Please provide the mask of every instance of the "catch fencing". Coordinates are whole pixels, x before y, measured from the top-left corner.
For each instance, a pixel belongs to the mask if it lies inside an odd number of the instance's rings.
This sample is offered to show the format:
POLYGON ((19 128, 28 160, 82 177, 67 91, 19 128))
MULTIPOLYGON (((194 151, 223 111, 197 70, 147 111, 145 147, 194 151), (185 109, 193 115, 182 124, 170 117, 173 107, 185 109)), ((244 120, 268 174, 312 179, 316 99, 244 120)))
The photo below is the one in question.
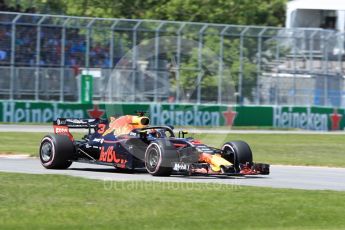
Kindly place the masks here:
POLYGON ((94 100, 110 102, 156 102, 209 104, 300 105, 341 106, 345 104, 344 95, 344 34, 329 30, 315 29, 291 29, 271 27, 245 26, 203 23, 149 20, 115 19, 0 12, 0 99, 6 100, 61 101, 78 101, 80 93, 79 74, 91 72, 94 77, 94 100))

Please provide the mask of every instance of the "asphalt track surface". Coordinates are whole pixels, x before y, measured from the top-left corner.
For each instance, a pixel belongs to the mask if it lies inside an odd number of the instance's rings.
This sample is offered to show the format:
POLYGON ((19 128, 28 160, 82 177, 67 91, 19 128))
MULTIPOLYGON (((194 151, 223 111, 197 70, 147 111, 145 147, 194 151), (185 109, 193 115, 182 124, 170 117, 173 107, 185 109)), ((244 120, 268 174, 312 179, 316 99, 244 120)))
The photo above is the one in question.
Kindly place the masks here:
MULTIPOLYGON (((210 177, 192 176, 190 177, 175 175, 168 177, 154 177, 144 172, 128 173, 118 172, 112 167, 89 164, 73 163, 69 169, 65 170, 47 170, 42 166, 37 158, 25 158, 9 156, 0 156, 0 172, 9 172, 35 174, 54 174, 65 175, 108 181, 141 181, 178 182, 182 183, 191 182, 222 184, 228 184, 234 186, 239 186, 243 185, 254 186, 280 188, 307 189, 308 190, 326 190, 345 191, 345 168, 336 168, 301 166, 287 166, 275 165, 271 166, 271 174, 267 176, 226 177, 210 177)), ((286 134, 345 134, 341 131, 337 132, 289 131, 274 131, 266 130, 252 131, 230 130, 213 130, 193 129, 189 132, 198 133, 235 133, 286 134)), ((0 125, 0 132, 46 132, 48 133, 53 131, 51 126, 19 125, 0 125)))
POLYGON ((95 165, 91 164, 73 163, 69 169, 65 170, 47 170, 42 166, 37 158, 22 158, 15 159, 4 157, 0 157, 0 172, 10 172, 34 174, 53 174, 66 175, 85 178, 103 180, 105 184, 111 181, 140 181, 177 182, 183 183, 187 182, 212 183, 216 186, 222 184, 226 184, 237 187, 242 185, 266 187, 281 188, 287 188, 313 190, 326 190, 345 191, 345 169, 341 168, 312 167, 292 166, 283 166, 273 165, 271 168, 271 174, 267 176, 226 177, 196 176, 187 176, 175 175, 168 177, 154 177, 143 171, 139 171, 134 173, 125 173, 117 171, 113 167, 95 165))

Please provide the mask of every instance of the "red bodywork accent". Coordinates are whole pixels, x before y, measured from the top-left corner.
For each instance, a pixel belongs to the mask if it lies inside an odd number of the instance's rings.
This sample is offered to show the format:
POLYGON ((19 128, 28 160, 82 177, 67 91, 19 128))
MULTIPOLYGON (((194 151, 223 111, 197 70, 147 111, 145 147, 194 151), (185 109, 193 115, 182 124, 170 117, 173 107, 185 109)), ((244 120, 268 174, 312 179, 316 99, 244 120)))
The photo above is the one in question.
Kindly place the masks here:
POLYGON ((173 143, 173 144, 176 148, 183 147, 187 146, 187 144, 179 143, 173 143))
POLYGON ((194 140, 190 142, 194 145, 201 144, 203 143, 199 140, 194 140))
POLYGON ((68 138, 72 141, 74 141, 74 139, 72 135, 69 131, 69 128, 67 126, 53 125, 54 131, 55 134, 68 136, 68 138))
MULTIPOLYGON (((173 144, 176 148, 185 147, 188 145, 184 143, 173 143, 173 144)), ((190 143, 194 145, 202 144, 202 142, 198 140, 192 140, 190 143)))
POLYGON ((103 134, 105 131, 106 125, 104 124, 98 124, 98 128, 97 132, 100 134, 103 134))
POLYGON ((244 175, 257 175, 258 173, 251 167, 247 165, 243 165, 245 166, 242 166, 240 173, 244 175))

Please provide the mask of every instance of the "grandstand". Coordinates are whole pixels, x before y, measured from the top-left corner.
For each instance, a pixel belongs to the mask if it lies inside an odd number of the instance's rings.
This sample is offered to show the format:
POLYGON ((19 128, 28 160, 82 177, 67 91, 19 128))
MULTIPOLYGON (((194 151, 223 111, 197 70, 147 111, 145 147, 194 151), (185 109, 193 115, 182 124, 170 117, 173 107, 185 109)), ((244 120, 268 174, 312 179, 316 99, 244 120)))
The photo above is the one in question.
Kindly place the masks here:
POLYGON ((264 105, 268 104, 338 106, 344 104, 343 99, 344 85, 343 74, 345 66, 343 60, 344 35, 333 30, 244 26, 217 24, 167 21, 93 18, 11 12, 0 12, 0 67, 2 75, 0 79, 0 99, 7 100, 60 101, 79 101, 79 74, 87 73, 94 75, 94 100, 118 102, 162 102, 227 104, 234 103, 264 105), (148 55, 141 55, 141 49, 136 46, 148 41, 153 43, 148 55))

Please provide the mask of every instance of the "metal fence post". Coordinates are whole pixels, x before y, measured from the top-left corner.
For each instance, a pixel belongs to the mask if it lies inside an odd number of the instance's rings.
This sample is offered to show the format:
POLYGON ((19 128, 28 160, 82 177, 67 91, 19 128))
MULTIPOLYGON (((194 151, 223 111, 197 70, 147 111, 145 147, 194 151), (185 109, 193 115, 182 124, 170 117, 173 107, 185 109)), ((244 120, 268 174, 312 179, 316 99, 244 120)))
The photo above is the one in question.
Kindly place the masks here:
MULTIPOLYGON (((326 77, 327 70, 327 66, 325 63, 322 67, 323 77, 323 106, 326 106, 327 102, 327 79, 326 81, 327 75, 326 77)), ((323 31, 321 36, 322 46, 322 53, 325 60, 324 60, 326 63, 327 57, 326 39, 324 33, 323 31)))
POLYGON ((310 35, 309 48, 309 65, 308 67, 310 68, 308 68, 310 72, 313 72, 313 58, 314 42, 314 38, 315 34, 319 31, 315 31, 310 35))
MULTIPOLYGON (((133 48, 132 57, 132 64, 131 77, 135 80, 137 68, 137 61, 138 56, 137 51, 137 31, 142 22, 141 20, 136 23, 137 24, 133 27, 132 31, 133 35, 132 40, 132 50, 133 48)), ((133 83, 133 92, 135 92, 135 86, 133 83)), ((133 98, 133 101, 135 101, 135 98, 133 98)))
MULTIPOLYGON (((60 74, 60 93, 59 97, 61 103, 62 102, 64 101, 64 82, 65 64, 65 51, 66 33, 66 26, 69 20, 67 17, 62 26, 61 46, 61 51, 60 74)), ((78 96, 80 95, 78 92, 78 96)), ((80 91, 80 88, 79 89, 80 91)), ((79 99, 80 101, 80 98, 79 99)))
MULTIPOLYGON (((344 44, 345 38, 344 40, 345 34, 344 32, 342 32, 338 34, 338 39, 337 37, 339 49, 338 60, 338 70, 337 75, 339 75, 341 76, 343 72, 342 69, 342 63, 343 63, 342 59, 344 52, 344 44), (340 39, 340 43, 339 41, 340 39)), ((343 95, 344 91, 342 86, 340 89, 340 105, 343 106, 344 104, 343 95)), ((345 79, 341 78, 341 85, 344 85, 344 80, 345 79)))
POLYGON ((220 45, 219 55, 218 72, 218 90, 217 94, 218 94, 217 102, 218 104, 222 104, 222 85, 224 66, 224 60, 223 62, 224 56, 224 36, 229 27, 230 26, 225 26, 220 33, 220 42, 219 47, 220 45))
POLYGON ((22 16, 19 14, 12 20, 11 25, 11 58, 10 63, 11 67, 10 90, 10 100, 12 100, 14 99, 15 83, 15 60, 16 50, 15 52, 16 46, 16 23, 19 19, 22 16))
POLYGON ((247 31, 249 28, 250 27, 246 27, 240 34, 240 55, 239 59, 240 63, 239 68, 239 79, 238 88, 239 104, 242 104, 243 102, 243 71, 244 65, 243 60, 244 62, 243 53, 243 43, 244 35, 247 31))
POLYGON ((116 20, 111 26, 111 32, 110 45, 110 49, 109 53, 110 57, 110 68, 113 68, 114 66, 114 41, 115 37, 114 32, 116 25, 118 24, 119 20, 116 20))
POLYGON ((132 33, 133 31, 132 38, 132 47, 133 51, 132 54, 133 52, 132 59, 132 66, 133 70, 136 69, 137 53, 137 30, 140 25, 142 22, 143 21, 138 21, 134 27, 133 26, 132 33))
POLYGON ((36 61, 35 80, 35 100, 38 101, 39 99, 39 92, 40 68, 40 64, 41 58, 40 60, 41 54, 40 55, 41 49, 41 37, 40 39, 41 33, 41 25, 46 18, 46 16, 44 16, 38 21, 37 26, 36 51, 36 61))
POLYGON ((203 69, 202 68, 202 64, 203 58, 202 58, 203 40, 203 34, 206 29, 207 29, 208 25, 204 25, 199 32, 198 52, 198 70, 199 72, 197 76, 197 104, 200 104, 201 102, 201 83, 204 73, 203 69))
POLYGON ((324 38, 324 42, 325 54, 324 52, 325 58, 325 77, 325 86, 324 84, 325 90, 325 97, 324 106, 328 106, 328 95, 329 75, 329 57, 328 42, 329 40, 332 36, 333 35, 329 32, 328 36, 325 36, 324 38))
MULTIPOLYGON (((271 103, 271 98, 269 98, 269 104, 271 104, 278 105, 280 97, 280 86, 281 85, 277 84, 277 78, 276 78, 272 81, 274 84, 274 93, 275 91, 274 99, 272 96, 272 101, 271 103)), ((275 60, 279 60, 280 59, 279 52, 280 54, 279 48, 280 50, 278 42, 280 38, 281 39, 285 37, 278 34, 283 30, 276 30, 275 33, 268 37, 275 39, 274 40, 276 46, 275 59, 275 60)), ((279 66, 277 69, 277 73, 279 74, 279 66)), ((270 97, 271 97, 271 95, 267 95, 270 97)), ((283 31, 285 32, 284 28, 283 31)))
POLYGON ((186 24, 187 23, 182 23, 180 27, 177 32, 177 52, 176 57, 177 55, 176 66, 176 87, 176 98, 175 100, 177 104, 180 100, 180 71, 181 53, 181 33, 186 24))
POLYGON ((96 19, 95 18, 93 19, 87 24, 86 28, 87 28, 86 40, 86 44, 85 61, 85 66, 87 70, 87 72, 89 72, 90 64, 90 42, 91 44, 90 39, 91 35, 92 31, 91 33, 92 26, 96 19))
MULTIPOLYGON (((342 59, 344 52, 344 32, 339 32, 337 36, 337 42, 339 51, 338 56, 338 66, 337 75, 342 75, 342 59)), ((344 101, 343 98, 343 92, 342 88, 344 87, 340 87, 340 106, 342 106, 344 101)), ((344 80, 342 77, 339 84, 344 85, 344 80)))
POLYGON ((297 54, 297 49, 296 42, 297 44, 297 39, 294 34, 293 41, 293 88, 292 92, 293 100, 293 105, 296 105, 296 80, 297 64, 296 58, 297 54))
POLYGON ((111 33, 109 47, 109 54, 110 62, 109 71, 107 71, 108 76, 105 77, 105 80, 103 77, 103 84, 104 90, 101 91, 101 97, 106 98, 106 90, 108 90, 108 95, 109 99, 108 100, 111 98, 110 91, 112 81, 111 79, 113 75, 113 74, 117 74, 113 71, 116 71, 114 67, 114 50, 115 28, 117 25, 119 21, 120 20, 115 20, 115 22, 111 25, 110 30, 111 28, 111 33))
POLYGON ((258 106, 261 102, 260 101, 260 85, 261 67, 262 49, 262 37, 265 32, 266 32, 267 28, 263 28, 258 35, 258 48, 257 46, 258 52, 257 69, 257 73, 256 90, 256 103, 258 106))
POLYGON ((165 24, 165 22, 161 22, 155 30, 155 60, 154 64, 155 68, 155 72, 154 77, 155 77, 154 82, 154 102, 157 102, 158 100, 158 76, 159 70, 158 72, 159 66, 159 47, 160 39, 159 35, 161 27, 165 24))
POLYGON ((336 37, 337 44, 339 52, 338 50, 337 61, 338 61, 337 65, 338 63, 338 71, 337 71, 340 75, 342 72, 342 55, 344 52, 344 33, 343 33, 340 32, 335 35, 336 37))

